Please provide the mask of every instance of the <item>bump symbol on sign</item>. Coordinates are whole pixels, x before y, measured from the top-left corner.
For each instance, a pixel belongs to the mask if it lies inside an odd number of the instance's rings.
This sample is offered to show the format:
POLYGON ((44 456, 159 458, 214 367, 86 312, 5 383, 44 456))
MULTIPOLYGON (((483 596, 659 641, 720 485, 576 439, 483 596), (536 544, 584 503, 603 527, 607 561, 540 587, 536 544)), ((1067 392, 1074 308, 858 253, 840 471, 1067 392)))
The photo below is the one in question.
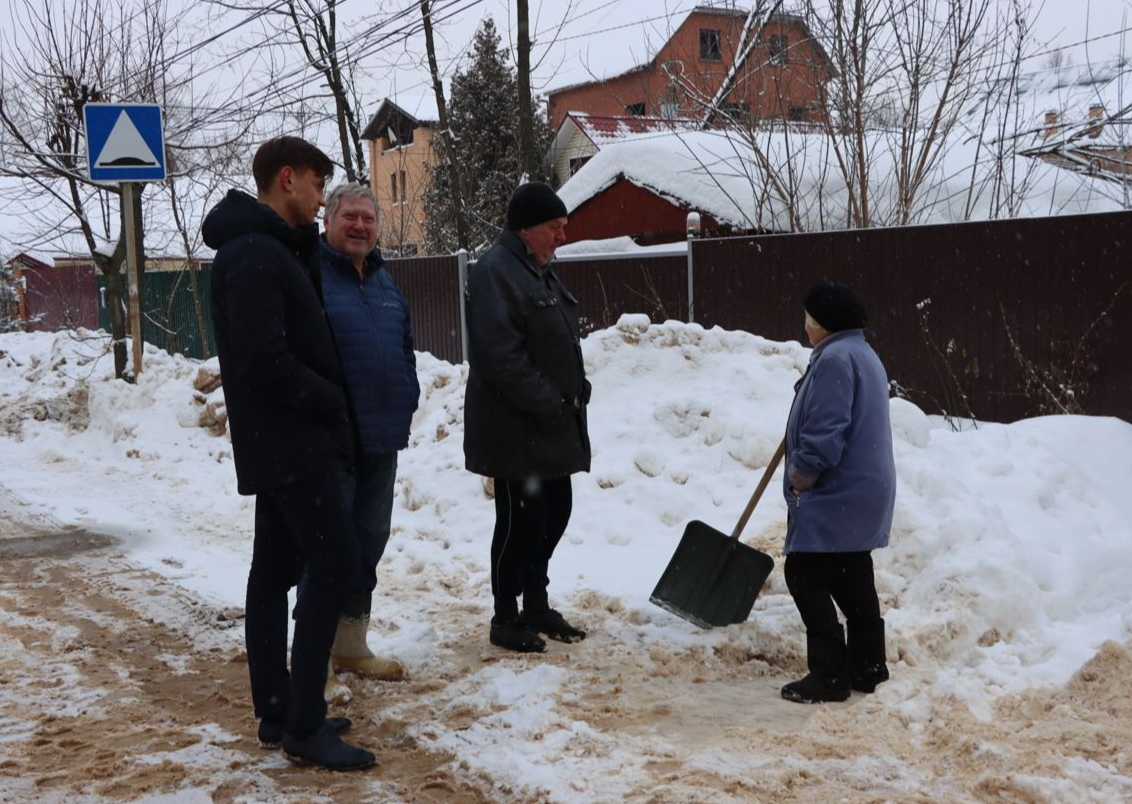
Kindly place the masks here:
POLYGON ((158 161, 126 112, 122 110, 95 163, 97 167, 147 167, 159 165, 158 161))

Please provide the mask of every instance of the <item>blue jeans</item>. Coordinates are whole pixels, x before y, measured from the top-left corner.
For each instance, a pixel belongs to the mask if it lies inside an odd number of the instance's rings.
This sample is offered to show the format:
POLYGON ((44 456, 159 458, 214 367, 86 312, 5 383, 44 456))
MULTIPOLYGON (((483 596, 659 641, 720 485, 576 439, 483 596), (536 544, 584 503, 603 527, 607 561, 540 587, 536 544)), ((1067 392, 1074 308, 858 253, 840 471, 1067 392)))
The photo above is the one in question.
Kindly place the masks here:
MULTIPOLYGON (((374 574, 387 545, 390 535, 398 452, 362 454, 356 464, 356 475, 342 485, 344 498, 352 503, 353 519, 365 568, 374 574)), ((372 594, 367 593, 351 596, 346 602, 341 614, 349 618, 361 618, 369 615, 372 604, 372 594)))
POLYGON ((282 725, 294 736, 303 738, 319 730, 327 708, 323 696, 328 661, 340 613, 346 600, 367 595, 374 585, 373 567, 362 560, 349 508, 338 477, 326 476, 306 479, 256 495, 254 544, 246 598, 245 636, 254 708, 258 718, 282 725), (304 588, 294 612, 295 624, 290 673, 287 666, 287 620, 288 590, 302 579, 304 588))
MULTIPOLYGON (((390 535, 394 488, 397 464, 397 452, 361 454, 357 460, 354 474, 342 475, 339 484, 342 497, 349 507, 360 552, 360 563, 371 578, 375 577, 377 566, 384 552, 390 535)), ((366 592, 348 595, 341 609, 341 616, 357 620, 368 616, 372 606, 372 592, 366 592)), ((309 584, 309 573, 304 573, 298 587, 298 598, 300 602, 309 584)))

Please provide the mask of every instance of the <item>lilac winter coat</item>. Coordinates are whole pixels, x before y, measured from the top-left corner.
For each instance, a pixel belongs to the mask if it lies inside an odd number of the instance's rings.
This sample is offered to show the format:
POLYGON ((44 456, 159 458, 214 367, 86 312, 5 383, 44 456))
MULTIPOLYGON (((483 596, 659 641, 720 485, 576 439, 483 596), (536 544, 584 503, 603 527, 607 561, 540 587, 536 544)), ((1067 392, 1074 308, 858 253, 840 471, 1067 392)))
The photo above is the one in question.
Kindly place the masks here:
POLYGON ((809 367, 800 383, 787 423, 784 492, 789 514, 784 552, 856 552, 887 546, 893 516, 896 482, 891 432, 887 374, 877 355, 865 340, 862 329, 839 332, 824 339, 812 352, 809 367))

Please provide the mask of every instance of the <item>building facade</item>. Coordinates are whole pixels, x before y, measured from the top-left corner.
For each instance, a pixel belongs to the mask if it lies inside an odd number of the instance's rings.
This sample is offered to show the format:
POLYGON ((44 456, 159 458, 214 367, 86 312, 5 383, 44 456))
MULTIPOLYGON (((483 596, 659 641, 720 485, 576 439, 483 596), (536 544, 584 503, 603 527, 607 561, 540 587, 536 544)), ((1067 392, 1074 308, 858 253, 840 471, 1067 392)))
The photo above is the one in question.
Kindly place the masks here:
MULTIPOLYGON (((626 115, 668 118, 701 117, 733 69, 749 11, 697 6, 649 62, 612 78, 555 89, 548 93, 551 126, 557 131, 570 111, 600 115, 626 115)), ((827 54, 813 36, 802 17, 780 13, 767 22, 757 43, 739 70, 733 89, 721 100, 719 107, 732 117, 742 120, 777 118, 800 123, 824 120, 823 89, 833 71, 827 54)))
POLYGON ((379 202, 379 244, 385 256, 414 256, 424 253, 424 223, 427 218, 425 199, 431 177, 437 121, 431 107, 418 116, 407 111, 387 98, 382 103, 362 135, 369 145, 370 184, 379 202))

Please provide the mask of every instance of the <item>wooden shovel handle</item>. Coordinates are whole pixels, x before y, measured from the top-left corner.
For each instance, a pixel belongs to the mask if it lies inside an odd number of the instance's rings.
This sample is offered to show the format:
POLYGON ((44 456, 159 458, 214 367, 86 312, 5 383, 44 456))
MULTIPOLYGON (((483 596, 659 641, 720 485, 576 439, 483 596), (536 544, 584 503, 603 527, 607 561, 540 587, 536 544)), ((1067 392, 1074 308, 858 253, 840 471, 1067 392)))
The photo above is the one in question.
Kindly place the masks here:
POLYGON ((785 437, 776 450, 750 500, 746 507, 730 538, 737 540, 752 514, 754 509, 782 459, 785 451, 785 437))

